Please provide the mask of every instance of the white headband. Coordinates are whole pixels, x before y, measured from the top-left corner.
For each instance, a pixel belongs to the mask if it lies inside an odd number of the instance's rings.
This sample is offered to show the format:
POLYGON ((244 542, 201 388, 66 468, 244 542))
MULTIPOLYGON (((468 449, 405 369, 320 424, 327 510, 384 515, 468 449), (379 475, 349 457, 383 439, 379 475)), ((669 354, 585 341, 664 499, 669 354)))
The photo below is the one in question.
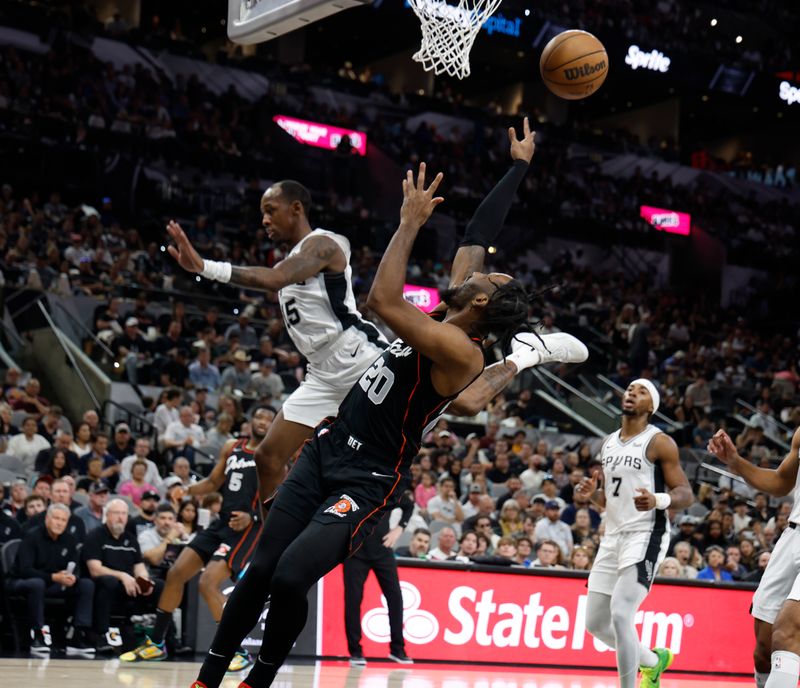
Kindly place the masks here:
POLYGON ((653 405, 653 414, 658 410, 660 403, 660 395, 655 385, 649 379, 640 378, 632 381, 630 384, 637 384, 643 386, 650 394, 653 405))

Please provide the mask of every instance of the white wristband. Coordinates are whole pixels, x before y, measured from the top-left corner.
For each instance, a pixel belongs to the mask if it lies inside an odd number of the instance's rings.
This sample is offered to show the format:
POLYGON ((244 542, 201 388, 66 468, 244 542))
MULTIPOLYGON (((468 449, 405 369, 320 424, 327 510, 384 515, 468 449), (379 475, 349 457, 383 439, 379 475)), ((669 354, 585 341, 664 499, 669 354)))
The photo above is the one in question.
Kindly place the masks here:
POLYGON ((656 493, 654 494, 656 505, 655 503, 655 508, 661 510, 666 510, 670 506, 671 502, 671 496, 667 493, 656 493))
POLYGON ((232 266, 229 262, 225 262, 209 260, 203 260, 203 269, 200 274, 207 279, 218 281, 224 283, 230 282, 232 270, 232 266))
POLYGON ((512 362, 517 369, 517 374, 528 368, 535 366, 540 362, 541 358, 540 353, 531 347, 523 347, 509 354, 505 358, 505 362, 512 362))

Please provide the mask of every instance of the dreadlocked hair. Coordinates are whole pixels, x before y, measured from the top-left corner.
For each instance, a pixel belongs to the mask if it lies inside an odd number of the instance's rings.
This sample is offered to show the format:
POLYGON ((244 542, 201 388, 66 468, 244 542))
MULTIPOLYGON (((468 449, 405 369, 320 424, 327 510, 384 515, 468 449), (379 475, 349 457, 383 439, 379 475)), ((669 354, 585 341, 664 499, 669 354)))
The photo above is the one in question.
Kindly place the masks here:
POLYGON ((541 295, 559 286, 554 285, 529 293, 519 280, 513 279, 497 288, 484 308, 482 316, 476 327, 483 337, 493 335, 496 339, 504 356, 510 349, 511 343, 519 333, 526 332, 533 333, 543 344, 547 348, 538 332, 534 329, 540 321, 529 321, 529 310, 531 306, 541 304, 541 295))

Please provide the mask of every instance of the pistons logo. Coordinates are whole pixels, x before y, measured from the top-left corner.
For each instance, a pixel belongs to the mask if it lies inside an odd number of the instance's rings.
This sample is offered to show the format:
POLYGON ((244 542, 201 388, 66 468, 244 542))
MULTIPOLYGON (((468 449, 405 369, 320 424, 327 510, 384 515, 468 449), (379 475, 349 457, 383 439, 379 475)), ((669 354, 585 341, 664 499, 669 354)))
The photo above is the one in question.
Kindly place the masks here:
POLYGON ((336 503, 324 510, 324 513, 329 513, 335 515, 340 518, 344 518, 350 511, 354 512, 359 510, 359 507, 353 499, 346 495, 342 495, 336 503))
POLYGON ((230 545, 223 543, 222 542, 212 556, 223 558, 227 558, 228 555, 231 549, 230 545))

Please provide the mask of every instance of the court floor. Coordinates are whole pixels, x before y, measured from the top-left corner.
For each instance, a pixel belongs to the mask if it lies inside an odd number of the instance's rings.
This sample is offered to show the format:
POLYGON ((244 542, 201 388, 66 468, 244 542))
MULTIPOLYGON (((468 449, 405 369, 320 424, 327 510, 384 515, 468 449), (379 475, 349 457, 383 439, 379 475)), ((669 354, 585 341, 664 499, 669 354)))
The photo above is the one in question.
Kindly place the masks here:
MULTIPOLYGON (((615 673, 543 669, 539 670, 488 666, 468 666, 424 664, 403 667, 393 663, 371 662, 364 668, 350 668, 346 662, 325 661, 308 664, 293 664, 283 667, 274 686, 278 688, 617 688, 615 673)), ((0 685, 4 688, 21 688, 30 686, 53 688, 188 688, 195 677, 200 664, 189 662, 167 662, 149 665, 121 665, 118 659, 100 660, 62 660, 1 658, 0 663, 0 685)), ((697 688, 711 685, 721 688, 740 688, 752 684, 752 678, 666 675, 661 682, 663 688, 697 688)), ((223 688, 237 688, 242 677, 230 674, 223 683, 223 688)))

